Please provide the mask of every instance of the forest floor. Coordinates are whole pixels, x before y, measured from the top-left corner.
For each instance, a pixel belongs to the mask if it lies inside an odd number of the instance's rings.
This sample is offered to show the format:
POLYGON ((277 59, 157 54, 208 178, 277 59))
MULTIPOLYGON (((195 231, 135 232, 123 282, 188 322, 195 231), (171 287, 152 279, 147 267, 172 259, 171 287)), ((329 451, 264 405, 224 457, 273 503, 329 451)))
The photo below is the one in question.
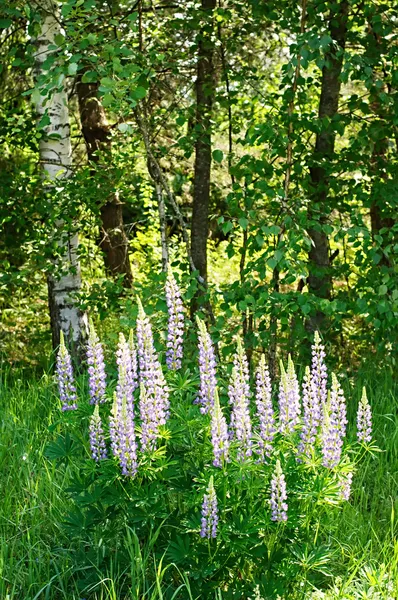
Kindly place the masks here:
MULTIPOLYGON (((79 565, 75 550, 76 541, 71 541, 62 525, 70 506, 67 491, 71 476, 68 469, 60 471, 45 456, 46 446, 60 428, 58 402, 52 377, 48 375, 26 377, 24 373, 17 374, 3 371, 0 387, 1 432, 0 437, 0 598, 10 600, 76 600, 84 598, 111 600, 126 598, 133 600, 145 597, 133 591, 127 596, 119 594, 118 587, 121 575, 114 564, 113 573, 98 573, 98 584, 94 590, 78 590, 75 583, 79 565)), ((398 506, 398 386, 388 374, 378 375, 365 373, 355 389, 355 406, 363 384, 367 385, 368 395, 373 408, 375 439, 381 451, 374 457, 369 456, 355 475, 351 499, 337 514, 338 524, 336 539, 338 551, 334 556, 333 572, 337 575, 331 580, 329 592, 314 594, 316 598, 338 599, 394 599, 398 597, 398 547, 396 513, 398 506)), ((176 598, 191 598, 188 581, 176 598)), ((147 599, 163 598, 160 584, 147 599)), ((354 411, 348 403, 349 419, 354 419, 354 411)))

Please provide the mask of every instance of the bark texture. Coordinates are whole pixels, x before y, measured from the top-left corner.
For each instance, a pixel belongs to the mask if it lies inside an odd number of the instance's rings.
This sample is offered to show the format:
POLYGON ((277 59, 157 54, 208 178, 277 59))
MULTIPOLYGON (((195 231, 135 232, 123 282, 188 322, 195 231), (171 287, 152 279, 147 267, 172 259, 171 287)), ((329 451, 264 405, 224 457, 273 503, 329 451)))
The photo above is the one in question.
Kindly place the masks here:
MULTIPOLYGON (((346 42, 348 11, 349 3, 344 0, 337 5, 336 10, 331 10, 329 32, 333 41, 328 52, 325 57, 325 65, 322 71, 321 91, 319 105, 319 119, 328 119, 330 124, 317 134, 312 166, 310 170, 310 175, 312 190, 311 204, 309 212, 309 220, 318 224, 309 227, 309 234, 313 243, 309 252, 309 273, 308 282, 309 290, 318 297, 327 299, 331 298, 332 283, 330 252, 328 235, 324 232, 322 226, 327 222, 328 179, 327 162, 333 158, 335 142, 335 134, 333 125, 331 121, 338 111, 341 82, 340 78, 343 62, 343 53, 346 42)), ((320 311, 310 319, 309 325, 312 330, 319 327, 323 319, 323 315, 320 311)))
MULTIPOLYGON (((129 256, 129 245, 124 226, 122 204, 116 191, 104 200, 101 204, 100 210, 101 226, 99 245, 104 255, 104 261, 107 272, 113 276, 124 275, 123 282, 126 287, 132 287, 132 274, 129 256)), ((111 146, 110 130, 104 109, 98 97, 98 83, 83 83, 80 78, 77 84, 77 91, 82 132, 85 140, 88 160, 94 164, 98 164, 99 159, 98 152, 102 150, 110 150, 111 146)))
MULTIPOLYGON (((201 5, 206 20, 199 35, 196 87, 196 133, 194 173, 193 202, 191 230, 191 252, 193 264, 198 271, 203 282, 201 293, 207 288, 207 242, 209 230, 209 209, 212 150, 211 149, 211 117, 214 91, 213 70, 213 60, 214 46, 212 38, 212 28, 209 24, 212 12, 216 6, 216 0, 202 0, 201 5)), ((194 300, 192 309, 196 309, 196 301, 194 300)))
MULTIPOLYGON (((78 234, 69 232, 65 227, 63 221, 59 221, 56 228, 57 242, 60 252, 60 257, 54 260, 54 274, 48 275, 48 298, 51 323, 53 347, 58 347, 60 340, 60 331, 63 331, 71 349, 76 355, 80 354, 81 345, 87 334, 87 317, 79 310, 72 296, 81 290, 80 267, 78 257, 78 234)), ((50 121, 43 131, 39 149, 45 189, 50 195, 59 180, 68 177, 71 173, 71 151, 69 117, 66 91, 63 87, 49 97, 41 96, 35 105, 39 119, 46 113, 50 121)), ((60 23, 57 12, 57 5, 50 0, 42 0, 40 6, 42 13, 41 32, 36 40, 35 69, 40 86, 40 76, 46 75, 45 61, 54 50, 48 47, 56 46, 55 37, 61 33, 60 23)))

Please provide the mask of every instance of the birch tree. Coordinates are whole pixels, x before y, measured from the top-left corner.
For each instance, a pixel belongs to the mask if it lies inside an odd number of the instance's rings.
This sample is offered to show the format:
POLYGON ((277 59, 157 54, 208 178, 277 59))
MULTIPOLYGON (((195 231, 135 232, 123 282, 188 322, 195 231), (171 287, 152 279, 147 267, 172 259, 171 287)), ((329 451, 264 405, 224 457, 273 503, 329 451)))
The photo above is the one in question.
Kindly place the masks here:
MULTIPOLYGON (((54 198, 57 192, 57 188, 63 180, 71 175, 71 150, 69 118, 67 96, 62 76, 57 83, 57 87, 46 95, 41 86, 48 75, 49 58, 55 50, 57 36, 61 34, 61 29, 57 5, 51 0, 41 0, 41 29, 36 41, 35 65, 37 87, 41 92, 34 97, 38 117, 41 121, 42 135, 39 148, 40 159, 45 192, 54 198)), ((81 278, 78 254, 78 234, 68 230, 63 219, 56 223, 56 243, 59 250, 58 257, 54 259, 54 271, 48 274, 48 300, 51 323, 53 347, 59 346, 61 330, 77 352, 86 332, 86 317, 77 306, 73 296, 81 289, 81 278)))

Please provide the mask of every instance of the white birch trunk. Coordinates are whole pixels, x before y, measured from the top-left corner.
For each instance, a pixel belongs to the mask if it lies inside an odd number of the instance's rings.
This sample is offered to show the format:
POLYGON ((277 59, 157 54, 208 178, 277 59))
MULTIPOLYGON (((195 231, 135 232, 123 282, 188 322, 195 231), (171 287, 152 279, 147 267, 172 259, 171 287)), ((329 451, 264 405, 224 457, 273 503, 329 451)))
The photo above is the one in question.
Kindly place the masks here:
MULTIPOLYGON (((62 220, 57 225, 57 243, 61 252, 61 258, 54 260, 56 271, 60 272, 60 276, 49 274, 48 279, 48 294, 53 343, 55 349, 59 344, 61 329, 77 353, 81 342, 85 338, 87 329, 86 317, 78 308, 72 297, 81 287, 80 265, 77 252, 78 244, 78 235, 67 231, 62 220)), ((69 117, 66 91, 62 82, 58 91, 49 97, 43 96, 36 96, 36 108, 39 120, 46 113, 51 121, 43 130, 43 136, 40 141, 40 160, 47 193, 55 189, 58 181, 71 175, 71 150, 69 117)), ((57 3, 50 0, 41 0, 42 16, 41 32, 36 41, 36 49, 35 59, 37 76, 45 74, 44 62, 54 50, 49 49, 49 45, 56 45, 55 36, 61 33, 57 3)))

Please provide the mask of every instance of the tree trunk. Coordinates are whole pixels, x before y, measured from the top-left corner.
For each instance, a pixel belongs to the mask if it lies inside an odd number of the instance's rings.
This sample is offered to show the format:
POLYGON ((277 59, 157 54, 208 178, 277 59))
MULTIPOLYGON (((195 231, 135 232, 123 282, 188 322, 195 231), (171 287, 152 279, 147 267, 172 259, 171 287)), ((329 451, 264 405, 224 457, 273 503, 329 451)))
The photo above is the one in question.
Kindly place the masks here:
MULTIPOLYGON (((101 225, 99 245, 104 255, 104 260, 106 271, 114 277, 124 275, 123 281, 124 287, 131 287, 133 281, 129 256, 129 246, 124 226, 122 205, 117 192, 113 192, 100 207, 101 225)), ((97 95, 98 89, 98 83, 83 83, 80 78, 77 84, 77 91, 82 132, 85 140, 88 160, 94 164, 98 164, 98 151, 105 150, 110 150, 111 146, 110 130, 104 109, 97 95)))
MULTIPOLYGON (((207 283, 207 243, 209 228, 209 210, 211 163, 211 116, 214 90, 213 71, 213 57, 214 47, 212 39, 212 27, 208 22, 203 25, 199 35, 196 88, 196 133, 194 175, 194 185, 191 230, 191 250, 192 260, 203 281, 202 288, 198 291, 198 295, 202 295, 206 291, 207 283)), ((204 18, 211 18, 212 12, 216 6, 216 0, 201 0, 201 7, 204 12, 204 18)), ((198 296, 193 301, 191 309, 195 311, 198 304, 198 296)))
MULTIPOLYGON (((54 260, 55 273, 59 272, 60 276, 48 274, 48 297, 51 322, 53 348, 58 347, 60 340, 60 331, 62 330, 72 350, 77 356, 80 352, 81 344, 87 333, 87 318, 79 309, 72 296, 81 290, 80 266, 78 256, 78 234, 69 232, 64 226, 63 221, 57 221, 57 243, 60 250, 60 257, 54 260)), ((35 105, 39 119, 47 114, 50 122, 42 131, 39 149, 44 182, 47 193, 54 192, 59 179, 68 177, 71 173, 71 151, 69 117, 66 92, 63 87, 48 98, 41 95, 35 105)), ((57 5, 50 0, 41 0, 42 16, 41 30, 36 42, 35 66, 37 78, 47 73, 44 63, 54 50, 49 46, 56 46, 55 37, 61 33, 60 23, 57 12, 57 5)))
MULTIPOLYGON (((312 166, 310 170, 311 185, 313 189, 309 214, 310 225, 309 234, 313 244, 309 252, 309 271, 308 282, 309 290, 319 298, 331 299, 332 283, 329 239, 323 228, 327 221, 328 177, 326 163, 333 158, 335 142, 335 136, 334 127, 331 121, 338 111, 339 98, 341 83, 340 78, 343 62, 343 52, 345 48, 347 28, 348 8, 348 0, 343 0, 337 7, 336 12, 332 11, 330 15, 330 33, 333 43, 325 57, 325 65, 322 71, 321 92, 319 104, 319 120, 328 118, 328 124, 317 134, 312 166)), ((309 324, 311 330, 319 328, 324 316, 320 310, 311 318, 309 324)))

